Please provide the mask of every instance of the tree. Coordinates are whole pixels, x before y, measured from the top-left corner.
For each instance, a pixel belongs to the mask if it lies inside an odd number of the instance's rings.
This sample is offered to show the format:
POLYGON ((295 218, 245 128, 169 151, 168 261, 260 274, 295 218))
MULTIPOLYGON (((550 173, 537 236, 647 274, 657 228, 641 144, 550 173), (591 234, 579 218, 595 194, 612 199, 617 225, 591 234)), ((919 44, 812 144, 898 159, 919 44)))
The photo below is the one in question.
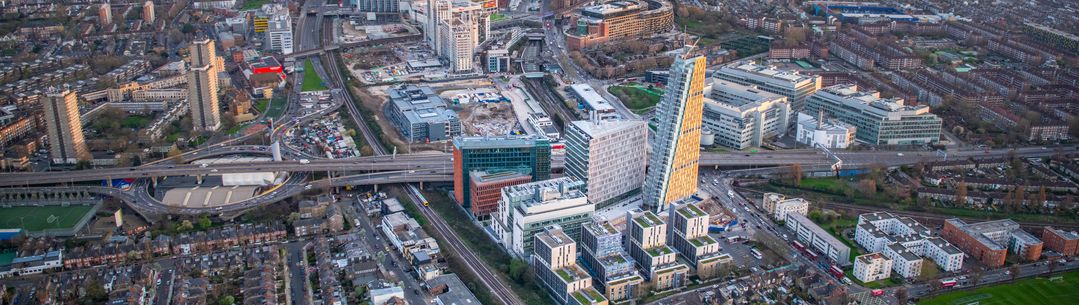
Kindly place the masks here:
POLYGON ((894 293, 898 304, 907 304, 909 298, 907 289, 904 287, 899 287, 894 293))
POLYGON ((96 280, 91 281, 89 285, 86 286, 86 289, 83 303, 86 304, 92 304, 101 303, 105 302, 108 298, 108 294, 104 288, 101 282, 95 279, 96 280))
POLYGON ((360 285, 355 287, 355 293, 357 298, 361 300, 367 299, 366 298, 366 294, 367 286, 365 285, 360 285))
POLYGON ((201 215, 198 219, 197 221, 198 229, 203 231, 208 229, 212 226, 212 222, 207 215, 201 215))
POLYGON ((1016 211, 1017 211, 1024 206, 1025 206, 1025 199, 1026 201, 1025 194, 1026 196, 1025 186, 1019 185, 1014 188, 1016 188, 1015 193, 1015 198, 1013 204, 1015 205, 1016 211))
POLYGON ((78 160, 75 165, 75 169, 80 170, 93 168, 93 167, 92 163, 88 160, 78 160))
POLYGON ((914 175, 920 177, 924 174, 926 165, 923 161, 919 161, 913 165, 912 171, 914 175))
POLYGON ((792 183, 796 186, 800 186, 800 185, 802 178, 802 169, 800 165, 801 164, 792 164, 790 167, 790 173, 792 181, 792 183))
POLYGON ((182 232, 190 231, 194 228, 192 222, 189 220, 184 219, 181 223, 177 228, 177 231, 182 232))
POLYGON ((971 284, 975 286, 978 285, 983 275, 981 272, 977 272, 972 274, 971 275, 971 284))
POLYGON ((871 197, 876 195, 877 185, 876 181, 871 179, 862 179, 860 183, 861 185, 861 192, 867 196, 871 197))
POLYGON ((185 34, 190 34, 194 32, 196 30, 194 26, 190 24, 185 24, 181 27, 180 31, 185 34))
POLYGON ((174 146, 168 151, 167 156, 169 158, 173 158, 178 156, 182 154, 178 147, 174 146))
POLYGON ((1038 208, 1040 209, 1045 206, 1046 203, 1048 199, 1047 189, 1044 185, 1039 188, 1039 193, 1037 199, 1038 208))
POLYGON ((300 219, 300 214, 296 212, 293 212, 288 215, 286 221, 290 224, 300 219))
POLYGON ((1009 273, 1010 279, 1013 283, 1019 274, 1020 268, 1018 265, 1014 265, 1009 268, 1009 273))
POLYGON ((520 283, 525 279, 525 275, 528 269, 528 263, 523 260, 519 259, 512 259, 509 265, 509 271, 508 273, 511 278, 520 283))
POLYGON ((784 45, 788 47, 793 47, 798 45, 806 40, 806 32, 801 29, 788 29, 784 36, 784 45))
POLYGON ((957 184, 956 188, 955 201, 957 205, 964 206, 966 205, 966 202, 968 189, 967 185, 965 181, 961 181, 957 184))
POLYGON ((218 300, 217 304, 220 305, 231 305, 235 303, 235 299, 232 295, 227 295, 218 300))

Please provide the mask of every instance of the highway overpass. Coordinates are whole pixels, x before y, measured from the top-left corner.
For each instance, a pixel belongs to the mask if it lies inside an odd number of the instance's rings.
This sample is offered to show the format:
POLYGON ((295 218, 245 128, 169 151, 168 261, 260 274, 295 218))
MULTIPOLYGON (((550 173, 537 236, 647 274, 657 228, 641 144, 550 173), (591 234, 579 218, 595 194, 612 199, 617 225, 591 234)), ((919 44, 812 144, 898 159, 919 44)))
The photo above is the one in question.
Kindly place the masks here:
MULTIPOLYGON (((451 155, 443 153, 420 153, 392 156, 388 155, 341 159, 314 159, 307 161, 293 160, 243 163, 239 164, 216 164, 204 166, 190 164, 111 168, 55 172, 25 172, 0 174, 0 186, 23 186, 72 183, 108 179, 131 178, 149 178, 167 176, 190 176, 253 172, 362 172, 428 170, 452 170, 451 155)), ((807 166, 831 165, 833 161, 822 153, 811 150, 787 150, 752 153, 703 153, 699 164, 703 167, 736 169, 781 166, 796 164, 807 166)), ((879 164, 890 166, 944 160, 945 156, 935 152, 923 151, 844 151, 835 153, 843 161, 843 168, 863 168, 872 164, 879 164)), ((960 150, 952 152, 946 157, 950 160, 972 158, 996 158, 1010 155, 1010 149, 992 150, 960 150)), ((1027 147, 1015 149, 1016 157, 1044 157, 1059 153, 1076 153, 1076 147, 1047 148, 1043 147, 1027 147)), ((554 155, 551 168, 560 168, 564 165, 563 155, 554 155)))

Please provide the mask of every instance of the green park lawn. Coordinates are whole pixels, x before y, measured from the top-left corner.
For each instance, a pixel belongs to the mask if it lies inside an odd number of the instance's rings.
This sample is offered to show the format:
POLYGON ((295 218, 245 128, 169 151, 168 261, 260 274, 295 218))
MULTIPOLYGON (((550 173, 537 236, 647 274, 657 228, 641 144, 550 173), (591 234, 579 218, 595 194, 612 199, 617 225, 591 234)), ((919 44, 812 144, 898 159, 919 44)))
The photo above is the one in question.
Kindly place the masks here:
POLYGON ((246 0, 241 8, 241 10, 252 10, 261 8, 262 5, 270 1, 268 0, 246 0))
POLYGON ((60 206, 37 206, 0 208, 0 228, 23 228, 24 230, 33 232, 48 229, 57 229, 70 228, 76 224, 80 219, 92 210, 93 206, 75 205, 66 207, 60 206))
POLYGON ((1043 277, 1019 280, 1013 283, 985 287, 973 290, 958 291, 944 294, 933 298, 924 300, 917 304, 922 305, 965 305, 969 304, 990 305, 1058 304, 1074 304, 1079 296, 1079 272, 1073 271, 1062 275, 1060 279, 1054 280, 1043 277))
POLYGON ((312 61, 309 59, 304 62, 304 72, 302 87, 301 92, 317 91, 328 90, 323 83, 323 81, 319 75, 315 71, 312 61))
POLYGON ((664 92, 660 89, 652 89, 634 84, 613 86, 608 88, 609 92, 619 98, 626 107, 637 113, 644 112, 658 104, 664 92))

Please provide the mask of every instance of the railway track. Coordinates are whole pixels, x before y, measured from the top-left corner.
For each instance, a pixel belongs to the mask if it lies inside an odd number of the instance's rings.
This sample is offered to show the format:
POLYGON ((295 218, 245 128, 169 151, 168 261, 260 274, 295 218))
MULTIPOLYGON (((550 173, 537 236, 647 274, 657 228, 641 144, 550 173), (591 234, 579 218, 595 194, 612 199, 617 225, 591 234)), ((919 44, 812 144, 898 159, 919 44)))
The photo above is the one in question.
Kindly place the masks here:
MULTIPOLYGON (((327 53, 323 58, 328 70, 326 71, 333 86, 341 90, 339 94, 344 101, 350 116, 360 130, 363 135, 364 139, 372 149, 374 155, 383 155, 387 154, 386 150, 367 124, 357 106, 350 93, 344 90, 351 90, 340 74, 341 70, 337 61, 337 51, 332 51, 327 53)), ((324 22, 323 26, 328 27, 323 29, 323 44, 332 43, 333 26, 333 21, 329 20, 324 22)))
MULTIPOLYGON (((411 192, 406 192, 423 215, 430 220, 438 234, 442 236, 446 244, 457 253, 471 270, 492 293, 497 300, 503 304, 510 305, 524 305, 523 301, 513 292, 501 278, 494 274, 490 267, 476 256, 472 250, 467 248, 459 237, 442 219, 427 207, 419 206, 419 199, 411 192)), ((350 95, 343 90, 349 90, 348 85, 340 74, 341 70, 338 65, 336 51, 331 51, 322 56, 332 88, 337 88, 342 90, 340 94, 351 117, 363 134, 364 138, 372 148, 375 155, 387 155, 386 150, 374 135, 364 120, 355 102, 350 95)), ((331 20, 323 23, 323 44, 332 43, 332 28, 327 28, 333 24, 331 20)))
POLYGON ((488 287, 496 299, 503 304, 510 305, 524 305, 523 301, 514 293, 507 286, 500 278, 491 271, 489 267, 477 257, 471 249, 468 249, 452 229, 437 215, 428 207, 420 206, 421 199, 406 187, 406 192, 410 198, 413 205, 415 205, 424 217, 430 220, 437 232, 444 237, 451 249, 459 255, 478 277, 483 284, 488 287))

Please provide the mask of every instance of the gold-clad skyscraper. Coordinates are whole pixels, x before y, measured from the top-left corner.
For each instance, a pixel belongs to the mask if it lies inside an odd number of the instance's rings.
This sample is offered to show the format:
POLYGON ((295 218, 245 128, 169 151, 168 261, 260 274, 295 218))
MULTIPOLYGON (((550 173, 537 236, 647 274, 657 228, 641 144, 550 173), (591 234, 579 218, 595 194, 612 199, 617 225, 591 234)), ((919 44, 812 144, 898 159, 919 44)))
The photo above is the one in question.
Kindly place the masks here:
POLYGON ((652 152, 643 190, 644 204, 662 211, 670 204, 693 195, 697 190, 698 167, 700 152, 700 139, 702 128, 702 115, 706 73, 706 60, 703 56, 690 57, 691 49, 687 48, 684 54, 678 57, 672 65, 670 72, 668 89, 656 108, 656 131, 655 140, 652 144, 652 152))

